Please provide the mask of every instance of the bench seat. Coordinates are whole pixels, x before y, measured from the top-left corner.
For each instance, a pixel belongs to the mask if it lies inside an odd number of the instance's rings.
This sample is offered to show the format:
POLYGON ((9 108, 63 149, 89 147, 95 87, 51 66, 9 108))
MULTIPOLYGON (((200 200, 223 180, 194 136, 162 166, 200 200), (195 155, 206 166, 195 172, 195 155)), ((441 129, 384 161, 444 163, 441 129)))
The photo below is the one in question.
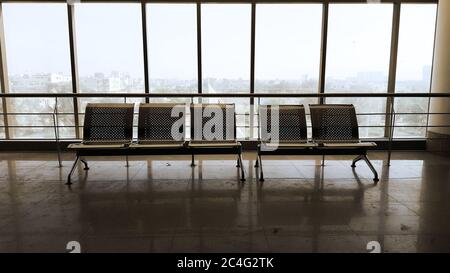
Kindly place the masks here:
POLYGON ((82 149, 116 149, 125 148, 128 146, 125 144, 88 144, 78 143, 75 143, 68 145, 67 149, 75 149, 73 150, 82 149))
POLYGON ((276 148, 281 149, 285 149, 300 148, 298 149, 311 148, 318 147, 318 144, 316 143, 312 143, 309 142, 305 143, 277 143, 279 144, 271 143, 262 143, 261 146, 260 146, 263 151, 265 148, 270 149, 276 148))
POLYGON ((367 147, 365 148, 376 147, 377 145, 377 144, 373 142, 359 142, 355 143, 323 143, 323 147, 338 148, 350 148, 355 147, 353 148, 358 148, 367 147))
POLYGON ((191 141, 188 143, 188 147, 193 148, 216 148, 221 147, 219 148, 228 147, 232 148, 236 147, 240 147, 241 145, 241 143, 236 141, 198 141, 200 142, 195 141, 191 141))
POLYGON ((160 149, 173 148, 175 149, 182 148, 185 146, 185 142, 179 142, 173 143, 165 142, 167 143, 160 142, 162 143, 134 143, 129 146, 132 149, 160 149))
POLYGON ((322 166, 324 166, 325 155, 354 155, 358 156, 353 160, 351 167, 356 167, 356 163, 361 160, 365 161, 374 175, 374 181, 376 184, 379 180, 377 171, 367 157, 367 150, 377 147, 377 144, 373 142, 361 142, 359 136, 359 129, 356 112, 353 105, 335 104, 312 104, 309 106, 311 119, 312 135, 311 141, 308 138, 308 126, 306 120, 306 112, 304 106, 300 105, 260 105, 259 110, 261 143, 258 146, 258 154, 255 164, 255 168, 259 168, 259 180, 264 182, 264 176, 262 162, 262 156, 271 155, 322 155, 322 166), (269 143, 270 139, 278 139, 280 143, 269 143))

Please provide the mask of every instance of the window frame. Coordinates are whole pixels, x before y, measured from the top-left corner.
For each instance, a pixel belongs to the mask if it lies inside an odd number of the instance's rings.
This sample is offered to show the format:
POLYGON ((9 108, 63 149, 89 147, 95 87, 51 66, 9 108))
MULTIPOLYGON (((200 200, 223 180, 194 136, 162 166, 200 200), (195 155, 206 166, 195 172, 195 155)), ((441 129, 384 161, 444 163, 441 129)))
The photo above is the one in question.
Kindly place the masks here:
MULTIPOLYGON (((395 85, 399 30, 400 12, 402 4, 424 4, 437 5, 440 0, 382 0, 381 3, 393 3, 394 8, 392 37, 391 38, 391 44, 388 86, 388 93, 395 93, 395 85)), ((368 0, 284 0, 284 4, 294 3, 298 4, 305 3, 315 3, 322 4, 323 13, 322 18, 319 83, 317 92, 320 94, 325 92, 325 76, 328 28, 328 12, 329 4, 336 3, 367 3, 368 0)), ((218 0, 213 3, 233 4, 240 3, 251 4, 251 30, 250 71, 250 94, 253 94, 255 90, 255 29, 256 5, 266 3, 273 3, 273 0, 218 0)), ((75 9, 73 5, 64 0, 55 0, 54 3, 66 3, 68 6, 69 39, 71 62, 72 85, 73 93, 79 93, 78 67, 77 60, 74 13, 75 9)), ((142 36, 144 55, 144 71, 145 93, 149 93, 149 87, 147 32, 146 4, 151 3, 173 3, 173 1, 165 0, 141 0, 121 1, 105 0, 100 3, 140 3, 142 14, 142 36)), ((9 92, 8 77, 8 70, 5 49, 5 37, 3 23, 3 11, 2 4, 5 2, 11 3, 24 1, 14 0, 5 1, 0 0, 0 92, 5 94, 9 92)), ((210 1, 186 0, 182 0, 177 3, 195 3, 197 7, 197 46, 198 88, 197 93, 202 94, 202 78, 201 29, 201 5, 210 1)), ((393 99, 387 99, 385 137, 391 136, 391 131, 388 125, 391 121, 393 103, 393 99)), ((8 104, 6 99, 1 100, 3 108, 3 118, 5 129, 5 139, 10 139, 8 128, 8 104)), ((76 131, 76 138, 80 137, 80 122, 78 117, 79 107, 78 100, 74 97, 74 116, 76 131)), ((84 0, 83 3, 98 3, 98 0, 84 0)), ((250 105, 254 104, 254 98, 250 98, 250 105)), ((46 1, 29 1, 35 3, 44 2, 46 1)), ((320 98, 320 103, 323 103, 323 98, 320 98)), ((427 93, 432 92, 430 87, 427 93)), ((250 118, 251 124, 254 119, 250 118)), ((435 61, 432 60, 432 67, 435 61)))

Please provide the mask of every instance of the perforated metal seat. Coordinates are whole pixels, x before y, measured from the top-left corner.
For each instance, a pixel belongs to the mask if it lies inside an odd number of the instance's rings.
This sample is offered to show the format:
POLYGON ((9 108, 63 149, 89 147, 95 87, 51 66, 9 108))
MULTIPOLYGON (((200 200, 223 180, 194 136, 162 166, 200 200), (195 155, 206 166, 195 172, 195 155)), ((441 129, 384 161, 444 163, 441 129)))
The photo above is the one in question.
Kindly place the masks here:
POLYGON ((245 175, 242 167, 241 147, 241 143, 236 140, 236 127, 235 104, 191 104, 190 108, 191 116, 191 141, 189 141, 188 146, 192 153, 192 160, 191 165, 195 167, 195 159, 194 155, 197 153, 230 154, 238 154, 237 167, 241 167, 241 180, 245 181, 245 175))
POLYGON ((325 147, 331 147, 336 148, 341 147, 345 148, 356 147, 374 147, 377 145, 372 142, 361 142, 359 136, 359 128, 355 109, 353 105, 349 104, 328 104, 322 105, 316 104, 314 105, 310 105, 312 129, 312 137, 314 142, 322 144, 325 147))
POLYGON ((138 142, 130 145, 130 148, 135 149, 152 149, 173 148, 175 149, 184 147, 185 141, 185 119, 186 109, 185 105, 165 103, 164 104, 152 103, 147 104, 140 104, 139 110, 138 133, 138 142))
POLYGON ((260 174, 259 175, 260 181, 264 181, 264 177, 262 165, 262 155, 270 155, 272 151, 276 151, 278 155, 287 152, 293 152, 296 150, 301 150, 310 149, 317 146, 317 144, 308 142, 307 133, 307 126, 305 110, 303 105, 262 105, 259 107, 260 131, 261 141, 258 147, 258 157, 255 163, 255 167, 259 167, 260 174))
POLYGON ((120 103, 89 103, 86 107, 83 129, 83 139, 81 143, 69 145, 68 149, 89 148, 106 148, 111 147, 115 148, 119 145, 125 146, 127 144, 131 143, 132 139, 133 114, 134 104, 120 103))
POLYGON ((307 148, 316 146, 316 144, 308 142, 307 133, 307 127, 305 110, 302 105, 262 105, 259 109, 260 124, 261 146, 271 148, 276 147, 280 149, 287 148, 307 148))
POLYGON ((205 143, 207 144, 236 142, 236 131, 235 104, 191 104, 190 110, 191 112, 191 139, 190 143, 205 143))
POLYGON ((368 148, 377 147, 376 143, 370 142, 361 142, 359 136, 359 129, 356 112, 354 105, 348 104, 327 104, 323 105, 316 104, 310 105, 312 129, 312 137, 315 142, 320 144, 322 147, 332 149, 357 149, 361 150, 361 154, 353 160, 352 167, 355 167, 356 162, 363 159, 371 169, 375 176, 374 181, 378 183, 378 174, 366 155, 366 149, 368 148))
MULTIPOLYGON (((102 151, 106 152, 121 149, 126 149, 132 140, 133 124, 133 118, 134 104, 130 103, 89 103, 86 107, 84 119, 83 132, 83 139, 81 143, 68 145, 68 149, 76 150, 77 154, 75 161, 69 174, 67 184, 71 185, 71 177, 81 156, 86 156, 89 152, 96 151, 98 155, 102 155, 102 151)), ((85 170, 89 169, 87 162, 83 158, 81 160, 85 167, 85 170)))

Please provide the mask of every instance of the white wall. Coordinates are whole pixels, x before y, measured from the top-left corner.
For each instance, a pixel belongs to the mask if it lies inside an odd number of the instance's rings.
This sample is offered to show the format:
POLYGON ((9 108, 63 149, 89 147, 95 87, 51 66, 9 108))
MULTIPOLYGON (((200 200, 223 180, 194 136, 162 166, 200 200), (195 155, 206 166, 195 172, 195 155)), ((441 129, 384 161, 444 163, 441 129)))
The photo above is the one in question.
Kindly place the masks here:
MULTIPOLYGON (((439 3, 437 22, 435 50, 433 73, 432 86, 431 92, 438 93, 450 93, 450 0, 441 0, 439 3)), ((437 113, 439 112, 450 113, 450 98, 435 98, 431 100, 431 106, 430 111, 437 113)), ((430 115, 430 125, 450 125, 450 115, 430 115)), ((450 128, 430 128, 429 131, 442 134, 450 135, 450 128)))

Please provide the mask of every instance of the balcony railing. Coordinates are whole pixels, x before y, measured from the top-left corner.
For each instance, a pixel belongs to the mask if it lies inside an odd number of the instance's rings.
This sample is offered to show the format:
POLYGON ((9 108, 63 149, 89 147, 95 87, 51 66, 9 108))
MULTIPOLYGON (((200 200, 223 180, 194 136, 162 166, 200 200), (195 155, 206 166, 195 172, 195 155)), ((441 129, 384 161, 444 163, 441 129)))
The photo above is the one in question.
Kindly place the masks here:
MULTIPOLYGON (((278 99, 283 99, 285 104, 286 99, 297 99, 292 103, 297 103, 299 99, 316 99, 315 103, 319 103, 320 99, 339 98, 351 99, 362 98, 369 100, 377 98, 384 98, 386 104, 384 112, 377 111, 371 112, 366 109, 357 109, 360 122, 360 130, 379 128, 383 132, 377 136, 361 134, 363 138, 389 140, 389 148, 393 140, 405 137, 396 137, 395 132, 400 128, 409 128, 420 130, 425 134, 411 137, 407 139, 430 139, 426 134, 430 128, 450 128, 450 122, 430 125, 428 121, 432 115, 445 115, 445 122, 450 113, 434 112, 430 108, 430 100, 435 99, 441 99, 450 98, 450 93, 321 93, 286 94, 280 93, 218 93, 166 94, 128 93, 8 93, 0 95, 4 109, 0 114, 0 142, 3 134, 3 139, 14 140, 27 140, 46 139, 58 142, 62 140, 76 140, 81 138, 81 133, 84 110, 80 106, 80 100, 86 99, 90 100, 94 99, 98 102, 114 100, 124 102, 130 102, 138 100, 140 102, 151 102, 156 98, 160 103, 162 98, 169 102, 192 103, 206 103, 211 99, 215 99, 215 102, 219 102, 223 99, 237 99, 237 121, 238 139, 243 140, 259 140, 259 123, 257 105, 268 104, 262 99, 271 99, 270 104, 276 104, 278 99), (51 111, 46 112, 26 111, 19 109, 11 112, 9 99, 47 99, 48 103, 52 102, 51 111), (395 101, 401 98, 423 98, 427 99, 426 111, 416 112, 394 112, 395 101), (22 136, 16 137, 10 132, 18 129, 47 130, 45 134, 37 137, 22 136), (20 115, 28 118, 38 117, 44 120, 44 124, 19 125, 15 119, 20 115), (397 122, 402 116, 415 117, 422 118, 422 124, 406 124, 397 122), (60 102, 65 99, 71 99, 74 111, 66 112, 59 112, 60 102), (360 119, 378 117, 379 123, 368 122, 362 123, 360 119), (61 124, 62 118, 69 118, 73 120, 72 124, 61 124), (71 134, 61 137, 61 130, 73 130, 71 134), (239 106, 243 106, 246 110, 239 112, 239 106), (249 99, 243 103, 242 99, 249 99)), ((308 100, 303 103, 308 104, 312 100, 308 100)), ((187 127, 190 126, 188 117, 187 127)), ((371 106, 370 102, 365 105, 371 106)))

